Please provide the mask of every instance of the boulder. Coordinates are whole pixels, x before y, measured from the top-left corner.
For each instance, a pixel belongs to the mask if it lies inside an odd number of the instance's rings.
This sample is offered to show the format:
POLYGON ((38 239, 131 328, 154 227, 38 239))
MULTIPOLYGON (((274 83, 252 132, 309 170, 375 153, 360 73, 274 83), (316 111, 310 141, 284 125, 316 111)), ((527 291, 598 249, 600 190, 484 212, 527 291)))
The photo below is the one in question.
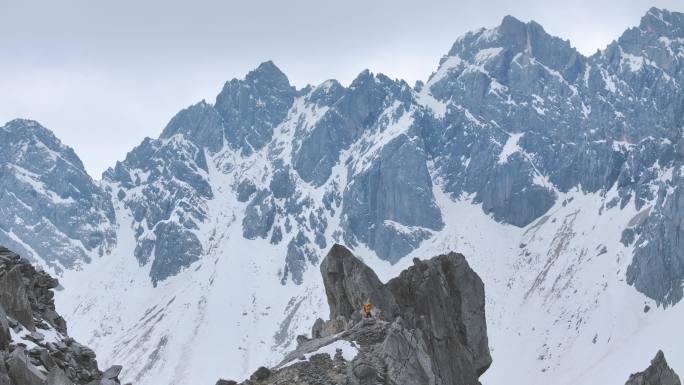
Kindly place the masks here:
POLYGON ((236 381, 228 380, 219 379, 216 383, 216 385, 237 385, 237 383, 236 381))
POLYGON ((22 348, 18 347, 10 354, 6 361, 10 378, 18 385, 44 385, 47 380, 46 376, 36 367, 30 362, 25 350, 22 348))
POLYGON ((47 350, 41 350, 39 355, 39 359, 41 363, 47 370, 51 371, 55 368, 56 364, 49 351, 47 350))
POLYGON ((271 372, 268 368, 261 366, 263 367, 259 367, 250 377, 250 381, 262 381, 266 379, 271 376, 271 372))
POLYGON ((117 378, 120 373, 122 369, 122 366, 118 365, 113 365, 103 373, 102 378, 110 379, 114 379, 117 378))
POLYGON ((371 299, 375 308, 381 310, 382 316, 391 319, 397 312, 398 308, 392 294, 371 269, 358 259, 345 246, 334 244, 322 262, 320 268, 324 283, 330 311, 330 319, 334 320, 341 316, 349 320, 354 312, 361 311, 363 303, 371 299))
POLYGON ((395 298, 401 313, 409 328, 422 330, 427 346, 427 351, 433 361, 435 371, 441 374, 447 383, 474 383, 476 379, 488 369, 492 361, 489 350, 486 330, 484 285, 481 278, 470 268, 463 254, 449 253, 424 261, 414 260, 414 265, 401 273, 387 284, 395 298), (475 373, 477 377, 472 377, 469 373, 475 373))
POLYGON ((0 385, 14 385, 11 380, 9 376, 8 369, 5 364, 6 358, 7 358, 7 354, 4 350, 0 349, 0 385))
POLYGON ((6 350, 11 342, 11 334, 9 328, 9 322, 6 314, 1 304, 0 307, 0 350, 6 350))
POLYGON ((47 385, 72 385, 73 383, 67 376, 64 371, 60 368, 55 366, 49 372, 47 378, 47 385))
POLYGON ((392 325, 382 345, 383 357, 387 365, 387 377, 390 383, 398 385, 410 385, 414 384, 435 385, 436 381, 431 362, 431 357, 426 353, 427 348, 424 340, 419 331, 414 331, 406 329, 400 320, 396 320, 392 325))
POLYGON ((315 339, 315 338, 319 338, 323 335, 321 335, 323 329, 324 323, 323 319, 319 318, 314 322, 314 324, 312 327, 311 337, 315 339))
POLYGON ((22 265, 18 264, 13 267, 5 274, 0 279, 0 302, 7 314, 17 320, 30 331, 34 331, 35 327, 33 321, 33 315, 26 285, 24 283, 21 271, 22 265))

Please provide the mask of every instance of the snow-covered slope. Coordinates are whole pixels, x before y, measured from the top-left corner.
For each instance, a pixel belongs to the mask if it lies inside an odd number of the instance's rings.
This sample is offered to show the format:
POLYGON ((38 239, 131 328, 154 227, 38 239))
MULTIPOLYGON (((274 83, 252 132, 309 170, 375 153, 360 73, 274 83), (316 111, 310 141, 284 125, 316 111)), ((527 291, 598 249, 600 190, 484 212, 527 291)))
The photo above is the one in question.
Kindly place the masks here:
POLYGON ((506 16, 499 27, 471 32, 458 39, 425 84, 412 88, 402 81, 364 71, 346 88, 334 80, 297 90, 274 64, 267 61, 241 79, 228 81, 213 104, 202 102, 183 110, 171 120, 158 139, 147 139, 104 175, 98 191, 111 199, 116 221, 116 245, 101 259, 91 250, 92 263, 62 273, 63 292, 57 297, 75 335, 95 348, 104 364, 121 363, 126 368, 122 378, 141 384, 209 384, 217 378, 242 378, 264 362, 277 363, 298 334, 306 334, 317 317, 325 318, 328 310, 317 264, 333 242, 345 243, 386 281, 416 259, 451 251, 462 252, 486 284, 489 333, 494 363, 484 376, 485 383, 568 384, 620 383, 662 348, 675 371, 684 371, 684 349, 679 346, 684 255, 679 245, 684 217, 683 182, 684 14, 653 9, 606 50, 585 58, 566 42, 547 34, 540 25, 506 16))

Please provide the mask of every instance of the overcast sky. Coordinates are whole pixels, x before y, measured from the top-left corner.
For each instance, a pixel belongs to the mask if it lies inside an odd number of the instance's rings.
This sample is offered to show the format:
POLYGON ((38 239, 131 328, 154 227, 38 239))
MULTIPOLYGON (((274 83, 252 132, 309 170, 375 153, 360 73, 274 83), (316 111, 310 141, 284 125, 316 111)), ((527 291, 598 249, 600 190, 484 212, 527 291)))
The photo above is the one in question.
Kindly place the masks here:
POLYGON ((298 88, 334 77, 346 85, 365 68, 409 81, 426 79, 457 37, 472 29, 496 26, 507 13, 525 21, 536 20, 550 33, 567 39, 583 53, 590 54, 617 38, 626 28, 637 25, 651 5, 683 12, 683 0, 516 0, 443 1, 429 0, 253 0, 248 1, 188 0, 43 0, 0 0, 0 124, 17 117, 34 119, 53 131, 65 143, 75 148, 91 175, 99 180, 101 172, 119 160, 146 136, 157 137, 171 117, 179 110, 203 99, 213 103, 224 82, 235 77, 239 78, 265 60, 273 60, 298 88))

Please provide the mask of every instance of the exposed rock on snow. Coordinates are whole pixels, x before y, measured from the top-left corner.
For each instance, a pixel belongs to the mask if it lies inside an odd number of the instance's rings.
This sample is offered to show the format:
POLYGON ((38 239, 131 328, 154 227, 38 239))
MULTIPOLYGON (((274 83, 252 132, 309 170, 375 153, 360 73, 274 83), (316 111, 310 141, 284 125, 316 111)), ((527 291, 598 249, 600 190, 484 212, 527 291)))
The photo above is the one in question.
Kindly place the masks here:
MULTIPOLYGON (((684 107, 684 14, 654 8, 606 48, 586 58, 568 42, 548 34, 539 24, 506 17, 497 28, 475 30, 456 40, 432 77, 419 88, 364 70, 347 88, 334 80, 296 90, 272 62, 226 84, 214 103, 201 102, 178 113, 157 139, 146 139, 97 183, 85 174, 78 158, 36 122, 17 120, 0 129, 0 213, 0 241, 64 274, 60 306, 105 361, 126 363, 122 375, 144 385, 190 384, 213 381, 217 376, 242 377, 257 365, 278 361, 315 320, 328 312, 317 266, 331 244, 343 241, 375 269, 383 282, 411 262, 405 256, 424 258, 456 249, 466 252, 487 284, 491 343, 499 364, 482 378, 493 385, 505 383, 594 385, 596 372, 607 373, 604 383, 621 383, 627 375, 607 368, 634 367, 632 350, 666 350, 673 366, 683 362, 684 350, 668 332, 683 313, 684 249, 681 244, 684 215, 684 107), (230 365, 196 351, 223 351, 230 365), (239 292, 246 295, 226 298, 225 293, 239 292)), ((316 336, 327 337, 349 328, 353 320, 337 316, 316 326, 316 336)), ((355 307, 366 292, 338 295, 355 307)))
POLYGON ((658 351, 658 352, 647 369, 642 372, 632 374, 626 384, 627 385, 681 385, 679 377, 669 366, 662 351, 658 351))
POLYGON ((38 271, 26 261, 0 245, 0 384, 5 385, 116 385, 120 383, 117 377, 121 370, 121 366, 114 366, 102 373, 98 368, 95 353, 68 336, 65 322, 55 310, 52 289, 58 286, 58 281, 46 273, 38 271))
POLYGON ((0 227, 0 243, 17 251, 33 262, 60 272, 64 269, 71 269, 90 261, 94 255, 102 255, 110 251, 116 242, 114 209, 110 197, 87 173, 81 161, 73 150, 60 142, 51 131, 32 120, 15 119, 0 127, 0 227))
POLYGON ((358 259, 345 246, 334 244, 322 262, 320 268, 330 309, 330 320, 336 320, 339 316, 349 320, 354 313, 358 311, 367 300, 371 299, 375 308, 380 311, 383 319, 392 320, 397 313, 398 308, 394 297, 388 288, 382 283, 371 269, 358 259))
POLYGON ((459 383, 473 383, 475 378, 470 374, 474 371, 478 376, 484 373, 492 362, 489 350, 486 326, 484 301, 485 293, 482 280, 469 266, 464 256, 455 252, 435 257, 427 261, 413 260, 415 264, 387 283, 399 306, 399 312, 409 329, 419 330, 424 337, 428 355, 432 358, 432 366, 446 384, 459 383))
POLYGON ((385 285, 380 282, 374 272, 343 246, 335 244, 323 261, 321 268, 333 318, 348 321, 334 334, 321 332, 321 322, 317 321, 313 330, 313 339, 300 339, 300 345, 272 370, 260 368, 244 384, 270 384, 277 383, 297 385, 329 384, 458 385, 479 385, 478 377, 487 370, 492 361, 487 341, 484 307, 484 286, 477 274, 471 269, 462 255, 454 253, 439 256, 424 262, 419 261, 385 285), (371 318, 361 318, 359 313, 366 296, 374 301, 382 312, 371 318))

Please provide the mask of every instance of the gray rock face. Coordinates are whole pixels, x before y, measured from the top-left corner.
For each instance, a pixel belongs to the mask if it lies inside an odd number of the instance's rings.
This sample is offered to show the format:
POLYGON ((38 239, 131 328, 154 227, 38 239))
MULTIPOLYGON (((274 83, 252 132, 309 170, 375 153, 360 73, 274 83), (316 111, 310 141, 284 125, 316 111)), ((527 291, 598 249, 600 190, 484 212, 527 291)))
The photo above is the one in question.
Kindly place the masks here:
POLYGON ((375 251, 379 257, 394 263, 414 249, 434 231, 440 230, 443 226, 440 210, 435 203, 430 176, 428 172, 426 154, 419 144, 419 140, 402 135, 383 147, 378 157, 374 159, 368 169, 355 175, 344 191, 343 208, 345 235, 346 241, 353 244, 357 241, 365 243, 375 251))
POLYGON ((203 252, 202 244, 194 233, 175 223, 161 222, 156 227, 154 231, 156 237, 155 241, 154 258, 151 265, 151 277, 153 284, 165 279, 178 273, 180 269, 188 266, 199 259, 203 252))
POLYGON ((53 289, 58 286, 58 281, 46 273, 37 271, 29 262, 0 245, 0 282, 10 282, 11 286, 3 287, 1 291, 11 287, 20 298, 11 303, 7 303, 7 295, 0 295, 0 346, 0 384, 5 385, 119 385, 118 375, 122 368, 116 365, 103 373, 98 369, 95 353, 87 347, 68 337, 65 320, 55 310, 53 289), (8 309, 9 316, 15 318, 19 323, 14 321, 15 339, 8 331, 8 320, 2 308, 8 309), (29 310, 27 314, 20 313, 29 310))
POLYGON ((46 273, 37 271, 25 260, 15 253, 0 245, 0 288, 0 305, 7 314, 15 319, 27 330, 35 332, 37 328, 45 328, 45 323, 61 333, 66 333, 66 321, 55 312, 53 289, 58 286, 58 281, 46 273))
POLYGON ((626 383, 626 385, 681 385, 681 383, 678 375, 669 367, 662 351, 658 351, 658 352, 647 369, 642 372, 632 374, 626 383))
POLYGON ((240 149, 243 154, 248 154, 260 149, 270 141, 274 128, 285 118, 294 98, 296 91, 291 87, 287 78, 271 61, 262 63, 256 70, 249 73, 244 80, 234 79, 226 83, 222 91, 217 97, 215 107, 224 121, 224 134, 228 142, 233 148, 240 149))
POLYGON ((376 76, 366 69, 354 80, 348 89, 343 89, 337 81, 327 81, 311 92, 310 100, 318 106, 328 108, 323 116, 311 127, 298 125, 296 135, 297 139, 293 153, 294 166, 303 180, 320 186, 330 177, 332 169, 338 162, 341 151, 347 148, 365 132, 377 130, 380 118, 385 109, 389 108, 395 100, 408 104, 411 98, 410 88, 403 82, 394 81, 381 74, 376 76))
POLYGON ((10 246, 32 260, 39 256, 49 265, 56 269, 71 268, 80 263, 89 262, 91 253, 102 255, 111 249, 116 242, 114 210, 109 197, 87 174, 82 163, 72 149, 62 144, 51 132, 34 121, 16 119, 0 127, 0 215, 0 243, 10 246))
MULTIPOLYGON (((141 265, 151 263, 150 273, 153 284, 172 276, 199 259, 205 250, 196 233, 207 217, 206 203, 215 197, 208 179, 208 166, 205 154, 217 154, 226 144, 246 155, 261 148, 271 139, 273 128, 285 118, 295 94, 286 77, 270 62, 266 62, 242 80, 227 82, 214 105, 202 102, 183 110, 172 119, 157 140, 147 139, 124 159, 102 177, 115 188, 116 195, 130 211, 135 221, 134 226, 137 243, 135 254, 141 265)), ((266 236, 273 222, 276 209, 264 194, 257 194, 248 208, 244 222, 244 235, 249 239, 266 236)), ((287 184, 287 170, 281 170, 274 178, 274 194, 289 195, 293 186, 287 184)), ((239 199, 247 202, 257 189, 249 180, 239 186, 239 199)))
POLYGON ((256 185, 251 181, 246 179, 242 181, 237 187, 238 201, 241 202, 247 202, 250 198, 257 190, 256 185))
POLYGON ((317 262, 317 256, 316 251, 311 248, 309 239, 301 232, 297 232, 299 233, 289 242, 285 262, 285 268, 280 282, 284 284, 290 277, 295 284, 301 284, 303 281, 303 274, 306 269, 307 262, 312 263, 317 262))
POLYGON ((118 365, 114 365, 108 369, 103 373, 102 378, 108 379, 112 379, 117 378, 120 373, 122 369, 122 366, 118 365))
MULTIPOLYGON (((118 162, 115 168, 107 170, 103 176, 104 181, 115 189, 117 197, 131 213, 134 221, 133 225, 137 242, 135 255, 141 265, 152 263, 150 273, 151 279, 154 284, 175 274, 198 259, 203 252, 203 247, 195 232, 207 216, 206 202, 213 198, 213 192, 208 180, 208 167, 204 150, 185 138, 183 134, 176 133, 172 136, 155 140, 147 139, 139 146, 129 153, 123 162, 118 162)), ((169 134, 176 132, 175 128, 164 131, 169 134)))
POLYGON ((0 129, 0 212, 7 213, 0 225, 0 240, 30 256, 34 251, 58 269, 88 260, 92 252, 106 252, 114 242, 113 213, 109 193, 133 215, 137 258, 141 264, 152 264, 151 280, 156 283, 193 264, 205 251, 197 232, 207 219, 207 203, 222 186, 210 180, 210 170, 239 175, 233 186, 240 202, 249 202, 242 224, 245 239, 267 238, 275 245, 285 242, 282 283, 299 282, 306 267, 333 240, 353 245, 362 244, 393 264, 443 228, 442 214, 433 194, 434 184, 457 200, 478 204, 494 220, 525 227, 545 214, 562 194, 577 191, 600 194, 616 191, 617 198, 607 206, 650 211, 641 221, 626 227, 623 240, 635 253, 626 278, 638 290, 667 307, 683 298, 684 256, 676 240, 680 238, 682 211, 680 196, 684 149, 681 128, 684 124, 684 14, 654 8, 606 49, 586 58, 568 42, 548 34, 539 24, 505 17, 497 28, 472 31, 456 41, 429 80, 413 89, 404 82, 364 70, 347 89, 334 80, 296 91, 276 65, 268 61, 242 79, 227 82, 213 105, 201 102, 177 113, 157 140, 147 139, 105 175, 102 190, 89 179, 75 155, 35 122, 13 121, 0 129), (342 226, 331 235, 326 230, 331 217, 342 226), (247 161, 256 156, 263 167, 253 171, 247 161))
POLYGON ((606 192, 615 187, 621 209, 630 204, 640 210, 649 205, 653 207, 646 219, 626 230, 624 240, 634 246, 634 260, 627 273, 627 280, 643 293, 666 305, 680 301, 684 261, 679 250, 670 240, 675 239, 681 214, 677 202, 681 163, 682 80, 682 14, 653 8, 643 17, 640 26, 628 30, 605 50, 585 58, 566 42, 549 35, 536 22, 524 23, 507 16, 497 28, 472 32, 459 39, 442 61, 440 68, 423 87, 419 97, 433 97, 444 104, 443 117, 424 120, 423 137, 438 176, 443 179, 445 188, 455 197, 467 194, 497 220, 523 227, 543 215, 556 201, 556 193, 578 188, 586 192, 606 192))
POLYGON ((215 108, 206 102, 202 101, 179 112, 167 125, 160 136, 163 139, 171 138, 175 135, 180 134, 197 145, 201 148, 206 148, 211 152, 215 153, 222 149, 224 144, 223 125, 223 119, 215 108))
POLYGON ((49 372, 47 378, 47 385, 71 385, 69 378, 66 375, 63 370, 56 366, 54 366, 49 372))
POLYGON ((634 258, 627 270, 627 283, 634 285, 636 289, 666 305, 676 303, 682 299, 683 293, 681 283, 684 276, 684 254, 678 240, 684 235, 682 228, 684 221, 684 195, 682 189, 682 179, 681 170, 677 170, 674 179, 674 188, 669 197, 661 194, 655 209, 648 212, 642 223, 638 223, 634 228, 625 230, 623 236, 627 236, 629 231, 635 231, 640 234, 635 243, 634 258))
MULTIPOLYGON (((13 266, 10 271, 6 272, 0 276, 0 304, 8 313, 25 327, 30 330, 35 330, 33 319, 33 315, 30 304, 26 286, 25 286, 21 272, 20 273, 21 265, 13 266)), ((0 252, 6 252, 8 251, 0 249, 0 252)))
POLYGON ((492 361, 489 351, 485 316, 484 285, 480 278, 469 266, 463 255, 455 253, 437 256, 427 261, 414 260, 414 265, 387 283, 399 307, 399 311, 409 328, 421 330, 426 344, 426 350, 433 361, 433 369, 440 374, 446 383, 472 383, 477 379, 471 376, 473 372, 479 376, 488 369, 492 361))
POLYGON ((285 166, 282 168, 280 168, 275 171, 269 185, 271 192, 275 198, 285 198, 289 197, 295 193, 295 185, 292 176, 290 175, 290 171, 289 167, 285 166))
POLYGON ((479 385, 478 377, 492 364, 487 342, 484 312, 484 288, 480 279, 470 268, 462 255, 454 253, 437 257, 425 262, 416 261, 416 265, 405 271, 386 285, 382 284, 371 270, 342 246, 334 245, 323 262, 321 268, 331 311, 331 319, 344 321, 340 330, 324 331, 334 321, 317 320, 312 330, 312 339, 300 338, 298 348, 286 356, 282 363, 272 370, 259 369, 244 385, 283 383, 298 385, 320 384, 373 385, 380 384, 479 385), (383 311, 374 318, 352 319, 361 307, 360 293, 365 291, 378 300, 376 306, 383 311), (339 349, 335 354, 321 353, 321 349, 330 350, 332 344, 346 347, 346 354, 339 349))
POLYGON ((309 91, 304 100, 308 114, 318 116, 315 120, 303 119, 296 124, 292 155, 293 167, 303 180, 317 186, 323 185, 330 179, 333 167, 339 164, 342 152, 354 147, 352 159, 348 160, 347 178, 348 182, 343 198, 344 238, 348 244, 365 243, 382 258, 394 258, 391 262, 406 254, 431 235, 431 231, 442 228, 441 216, 432 196, 432 183, 427 168, 427 159, 418 134, 421 125, 416 124, 405 134, 374 150, 374 140, 397 127, 408 131, 416 108, 414 93, 406 83, 364 70, 346 90, 336 82, 328 81, 309 91))
POLYGON ((425 340, 419 331, 407 329, 403 326, 401 322, 396 322, 391 325, 388 331, 382 346, 384 360, 387 364, 387 377, 393 379, 393 383, 405 385, 416 384, 429 384, 433 385, 438 383, 430 357, 427 353, 427 347, 425 344, 425 340))
POLYGON ((7 318, 7 314, 2 306, 0 306, 0 349, 5 350, 9 347, 9 344, 11 340, 11 334, 9 328, 9 322, 7 318))
POLYGON ((236 381, 226 380, 221 379, 216 382, 216 385, 237 385, 236 381))
POLYGON ((5 363, 7 365, 10 377, 14 383, 24 385, 43 385, 47 380, 46 376, 30 363, 29 359, 25 350, 21 348, 17 348, 10 354, 5 363))
POLYGON ((330 319, 334 320, 340 316, 350 320, 353 313, 359 312, 365 302, 371 298, 375 308, 380 309, 384 318, 392 319, 397 311, 397 305, 391 292, 377 277, 371 269, 358 259, 345 246, 334 244, 322 262, 320 268, 324 283, 330 309, 330 319))
POLYGON ((340 112, 336 107, 339 103, 340 98, 347 97, 347 91, 337 81, 331 80, 324 83, 311 92, 310 102, 315 110, 327 108, 323 116, 311 127, 307 126, 305 121, 297 125, 295 138, 297 138, 293 152, 293 166, 303 180, 319 186, 326 182, 330 176, 333 167, 338 163, 341 150, 348 147, 360 132, 361 128, 357 126, 340 112))
POLYGON ((248 239, 255 239, 258 237, 265 238, 273 225, 276 212, 276 208, 271 195, 267 190, 260 190, 254 197, 247 207, 243 221, 243 236, 248 239))

